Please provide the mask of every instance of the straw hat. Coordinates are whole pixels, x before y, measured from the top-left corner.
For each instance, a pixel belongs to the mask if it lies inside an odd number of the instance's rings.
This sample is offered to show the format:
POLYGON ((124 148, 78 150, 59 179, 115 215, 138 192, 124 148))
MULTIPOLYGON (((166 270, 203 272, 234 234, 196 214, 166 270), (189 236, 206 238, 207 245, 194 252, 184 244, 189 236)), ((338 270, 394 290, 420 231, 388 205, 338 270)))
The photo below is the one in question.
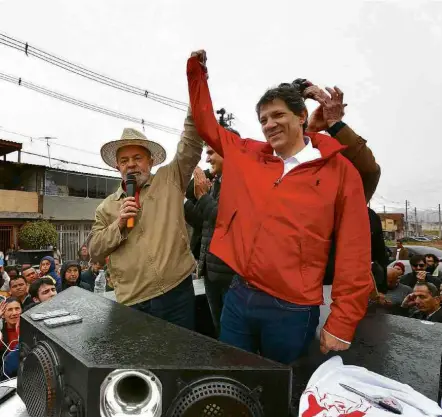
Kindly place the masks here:
POLYGON ((166 159, 166 151, 159 143, 148 140, 144 134, 132 128, 125 128, 120 139, 109 142, 103 145, 101 149, 101 155, 104 162, 113 168, 117 168, 117 160, 116 158, 118 150, 126 146, 139 146, 143 147, 149 151, 153 159, 153 166, 160 164, 166 159))

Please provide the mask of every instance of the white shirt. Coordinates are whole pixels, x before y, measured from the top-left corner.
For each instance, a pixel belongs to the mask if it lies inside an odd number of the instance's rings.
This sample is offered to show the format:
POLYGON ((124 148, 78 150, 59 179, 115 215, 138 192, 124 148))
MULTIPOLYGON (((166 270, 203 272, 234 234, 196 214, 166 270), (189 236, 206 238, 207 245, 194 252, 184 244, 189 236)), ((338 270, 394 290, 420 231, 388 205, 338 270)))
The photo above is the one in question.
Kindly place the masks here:
MULTIPOLYGON (((313 147, 310 138, 304 136, 304 141, 306 145, 304 148, 294 155, 283 160, 284 164, 284 170, 283 174, 281 178, 285 176, 289 171, 301 164, 315 160, 321 158, 322 156, 319 149, 313 147)), ((280 156, 275 153, 274 153, 275 156, 280 156)))

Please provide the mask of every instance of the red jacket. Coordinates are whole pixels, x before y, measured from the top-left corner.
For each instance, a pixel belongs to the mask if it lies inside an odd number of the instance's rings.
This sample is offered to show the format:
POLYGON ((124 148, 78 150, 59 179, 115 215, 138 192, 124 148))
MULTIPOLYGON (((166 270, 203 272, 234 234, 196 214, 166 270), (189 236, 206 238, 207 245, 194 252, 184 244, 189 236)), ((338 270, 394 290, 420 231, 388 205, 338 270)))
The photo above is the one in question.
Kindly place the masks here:
POLYGON ((271 295, 293 303, 304 305, 319 305, 323 303, 322 284, 331 242, 331 235, 335 230, 336 248, 335 277, 332 292, 333 302, 325 330, 337 337, 350 342, 358 322, 365 315, 369 294, 373 287, 370 275, 370 237, 369 222, 362 182, 356 169, 339 153, 345 148, 335 140, 325 135, 309 133, 313 146, 320 150, 322 158, 298 166, 281 178, 283 171, 283 161, 278 157, 273 156, 273 150, 269 144, 249 139, 244 140, 221 127, 216 120, 205 75, 197 59, 190 57, 187 68, 190 98, 194 122, 200 136, 218 153, 224 157, 223 175, 216 229, 209 249, 249 282, 271 295))

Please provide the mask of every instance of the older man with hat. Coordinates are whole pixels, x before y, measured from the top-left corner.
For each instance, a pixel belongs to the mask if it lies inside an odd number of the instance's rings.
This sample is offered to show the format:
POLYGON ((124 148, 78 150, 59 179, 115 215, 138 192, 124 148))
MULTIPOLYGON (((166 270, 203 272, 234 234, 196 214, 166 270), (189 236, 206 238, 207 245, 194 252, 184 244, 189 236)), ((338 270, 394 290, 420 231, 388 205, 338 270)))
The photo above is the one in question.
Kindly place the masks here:
POLYGON ((193 329, 194 325, 194 304, 195 298, 191 274, 195 268, 195 262, 190 250, 184 216, 183 204, 185 191, 194 169, 201 158, 203 143, 194 127, 192 118, 189 112, 173 161, 159 168, 155 175, 151 173, 152 167, 163 163, 166 158, 166 152, 161 145, 148 139, 141 133, 133 129, 124 129, 121 139, 106 143, 101 150, 101 156, 108 165, 119 170, 123 179, 119 189, 104 200, 96 210, 95 222, 87 242, 92 259, 103 259, 109 256, 109 267, 117 301, 180 326, 193 329), (128 197, 126 193, 126 182, 128 174, 133 174, 136 179, 136 197, 128 197), (127 219, 135 219, 133 228, 127 228, 127 219))

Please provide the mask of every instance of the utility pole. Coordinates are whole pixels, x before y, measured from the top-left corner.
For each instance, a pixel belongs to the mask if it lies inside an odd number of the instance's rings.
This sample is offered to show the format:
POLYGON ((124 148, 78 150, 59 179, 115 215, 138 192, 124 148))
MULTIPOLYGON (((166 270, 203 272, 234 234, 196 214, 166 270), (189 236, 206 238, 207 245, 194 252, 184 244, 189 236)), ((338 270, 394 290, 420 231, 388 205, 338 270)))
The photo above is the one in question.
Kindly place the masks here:
POLYGON ((419 236, 418 223, 417 213, 417 209, 416 206, 414 210, 415 218, 415 230, 416 236, 419 236))
POLYGON ((386 208, 384 204, 383 208, 384 210, 384 214, 386 214, 386 208))
MULTIPOLYGON (((36 139, 42 139, 46 140, 47 148, 48 152, 49 166, 51 167, 50 147, 49 139, 50 140, 54 140, 58 138, 54 137, 44 136, 46 137, 40 137, 36 139)), ((31 140, 32 142, 32 137, 31 140)))
POLYGON ((408 200, 406 200, 405 203, 405 237, 408 237, 408 200))
POLYGON ((439 226, 439 239, 442 239, 442 229, 441 212, 441 204, 439 204, 438 207, 439 226))

